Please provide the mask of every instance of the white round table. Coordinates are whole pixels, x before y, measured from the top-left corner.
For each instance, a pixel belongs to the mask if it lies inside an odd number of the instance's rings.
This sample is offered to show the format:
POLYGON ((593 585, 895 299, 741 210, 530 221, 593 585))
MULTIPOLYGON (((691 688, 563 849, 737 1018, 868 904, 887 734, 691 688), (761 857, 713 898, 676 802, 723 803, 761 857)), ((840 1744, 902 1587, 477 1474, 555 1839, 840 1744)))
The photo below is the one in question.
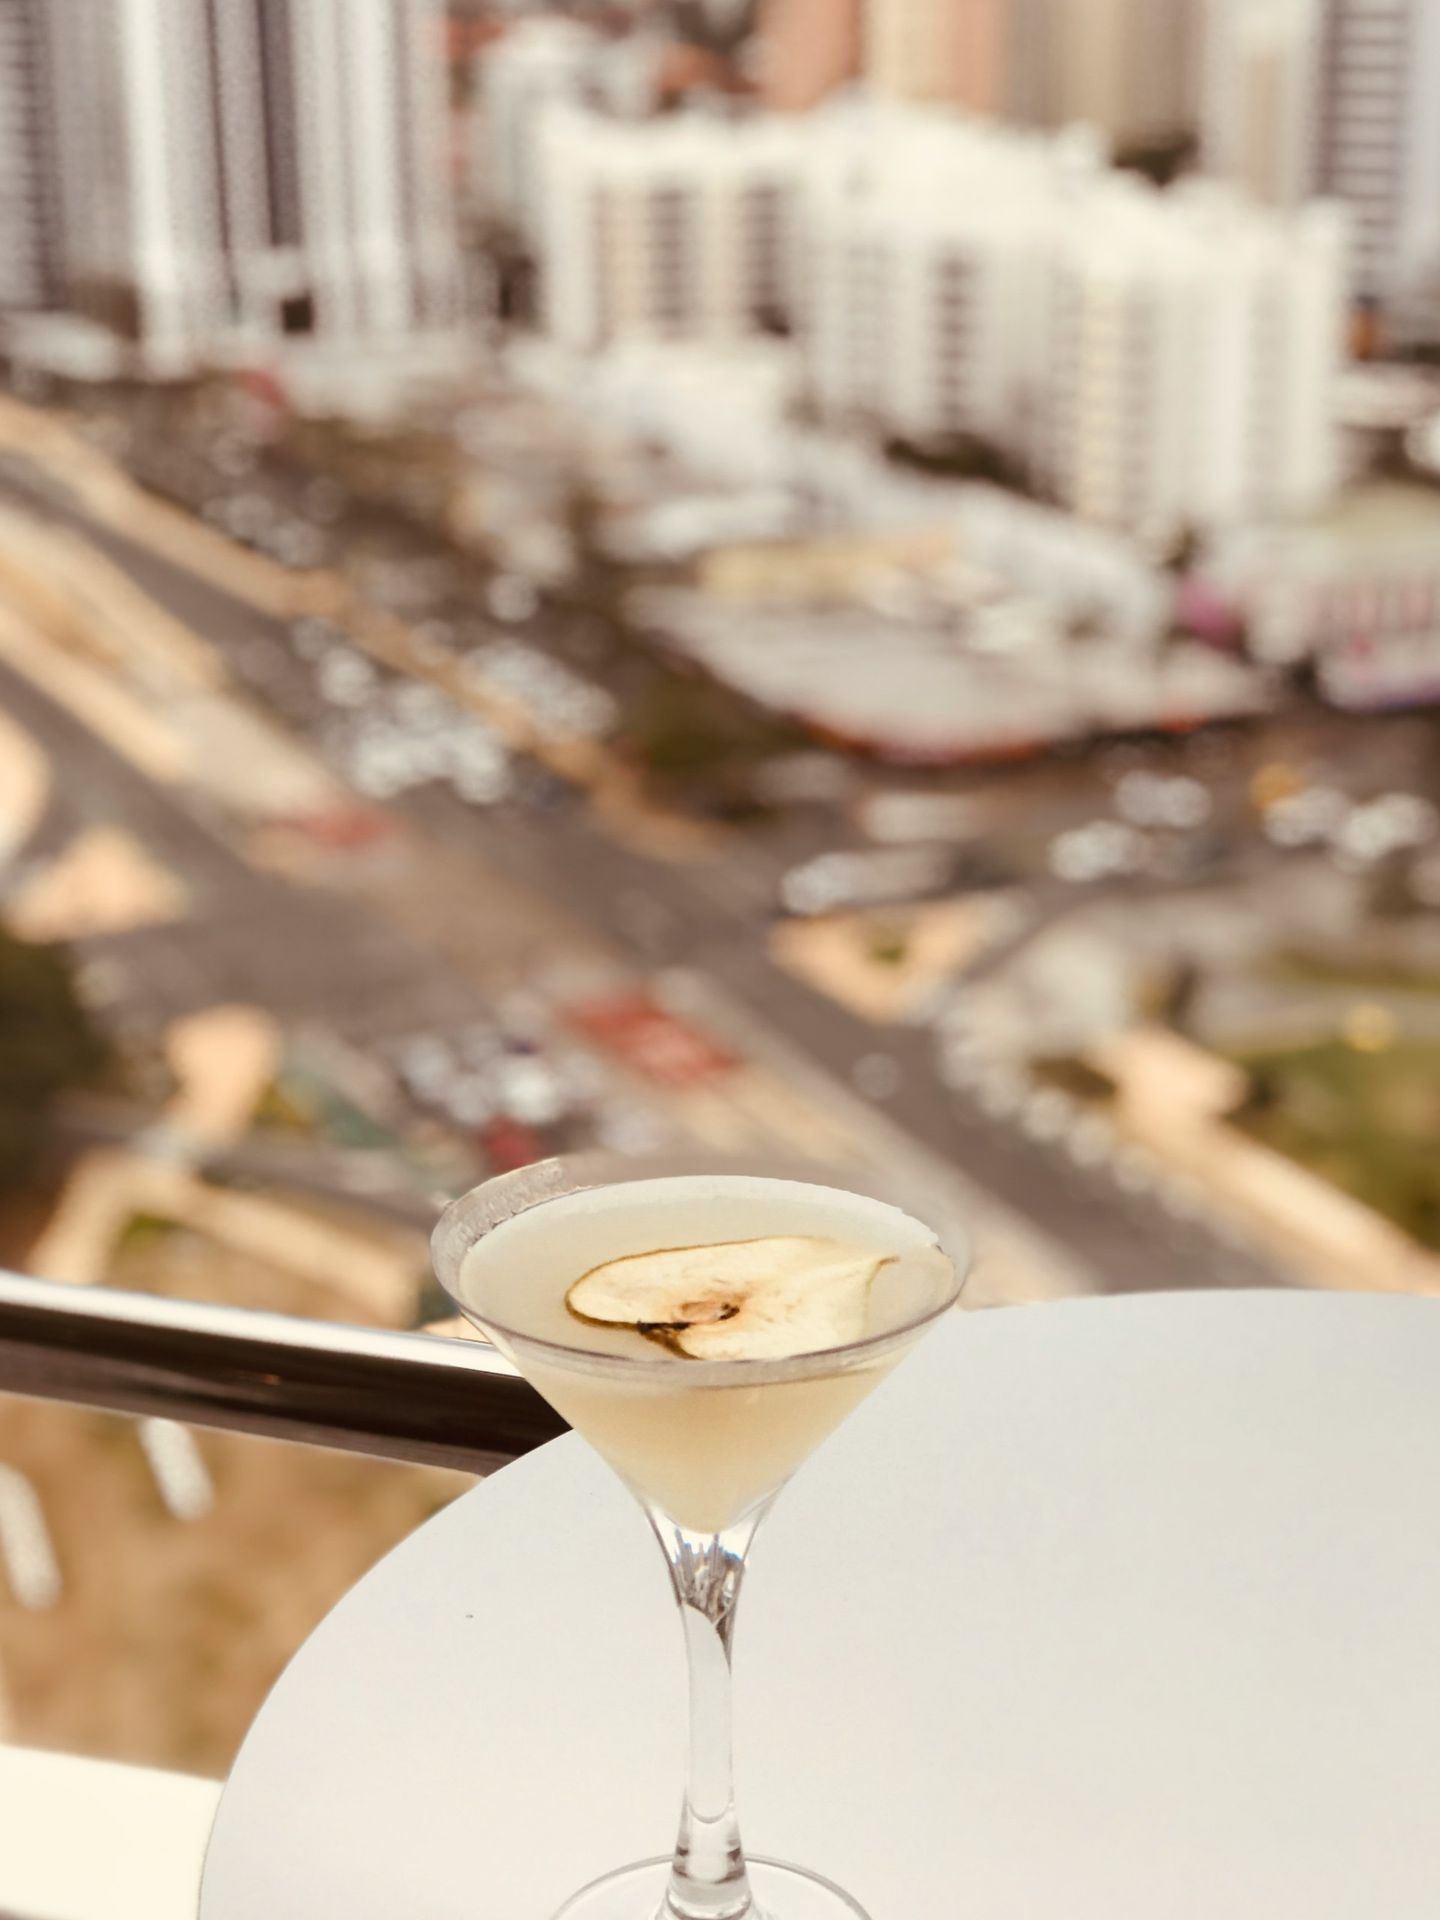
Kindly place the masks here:
MULTIPOLYGON (((1440 1903, 1440 1309, 1408 1298, 1237 1293, 1116 1299, 955 1317, 806 1466, 758 1540, 738 1633, 737 1767, 747 1844, 824 1871, 889 1920, 1427 1920, 1440 1903)), ((676 1820, 683 1705, 681 1641, 660 1556, 630 1498, 582 1444, 568 1436, 491 1477, 401 1545, 343 1600, 299 1653, 257 1718, 222 1798, 207 1860, 201 1920, 546 1920, 567 1894, 610 1866, 667 1850, 676 1820)))

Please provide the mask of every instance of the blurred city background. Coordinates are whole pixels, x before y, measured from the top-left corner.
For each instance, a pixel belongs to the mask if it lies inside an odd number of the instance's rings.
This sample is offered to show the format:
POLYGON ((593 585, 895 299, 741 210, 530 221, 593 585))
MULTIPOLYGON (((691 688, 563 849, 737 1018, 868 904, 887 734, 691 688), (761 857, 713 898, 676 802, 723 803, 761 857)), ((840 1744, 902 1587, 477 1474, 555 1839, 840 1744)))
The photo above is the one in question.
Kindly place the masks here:
MULTIPOLYGON (((407 1329, 443 1320, 424 1246, 439 1201, 493 1171, 580 1146, 790 1149, 914 1168, 960 1188, 978 1225, 985 1304, 1165 1286, 1440 1287, 1440 7, 1427 0, 686 0, 553 6, 386 0, 0 0, 0 1262, 19 1272, 407 1329)), ((0 1405, 0 1740, 218 1777, 284 1659, 361 1570, 463 1484, 458 1476, 11 1400, 0 1405)))

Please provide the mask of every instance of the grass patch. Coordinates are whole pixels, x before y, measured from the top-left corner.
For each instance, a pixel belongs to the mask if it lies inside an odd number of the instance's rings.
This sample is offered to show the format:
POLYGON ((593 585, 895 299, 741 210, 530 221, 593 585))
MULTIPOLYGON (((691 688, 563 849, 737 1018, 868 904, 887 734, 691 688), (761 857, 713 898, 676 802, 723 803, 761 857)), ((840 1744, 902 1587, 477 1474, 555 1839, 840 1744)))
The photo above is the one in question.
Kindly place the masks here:
POLYGON ((120 1234, 115 1249, 116 1253, 129 1253, 155 1247, 176 1231, 177 1223, 167 1216, 141 1211, 130 1216, 120 1234))
POLYGON ((1111 1077, 1083 1060, 1072 1056, 1040 1057, 1030 1062, 1030 1073, 1041 1085, 1058 1090, 1087 1105, 1107 1104, 1115 1098, 1117 1087, 1111 1077))
POLYGON ((1363 1052, 1336 1039, 1286 1051, 1248 1053, 1237 1059, 1251 1076, 1251 1096, 1232 1119, 1245 1133, 1284 1154, 1376 1210, 1425 1246, 1440 1251, 1440 1159, 1434 1148, 1440 1136, 1440 1042, 1404 1042, 1380 1052, 1363 1052))
POLYGON ((1293 984, 1352 990, 1359 992, 1407 992, 1440 994, 1440 970, 1413 968, 1391 961, 1354 962, 1315 953, 1288 951, 1277 955, 1267 970, 1273 978, 1293 984))
POLYGON ((287 1078, 270 1082, 257 1104, 252 1118, 255 1126, 308 1137, 314 1137, 321 1129, 321 1117, 309 1089, 298 1085, 287 1078))
POLYGON ((911 943, 908 929, 897 925, 887 924, 871 929, 868 941, 868 956, 872 963, 884 966, 902 966, 909 956, 911 943))

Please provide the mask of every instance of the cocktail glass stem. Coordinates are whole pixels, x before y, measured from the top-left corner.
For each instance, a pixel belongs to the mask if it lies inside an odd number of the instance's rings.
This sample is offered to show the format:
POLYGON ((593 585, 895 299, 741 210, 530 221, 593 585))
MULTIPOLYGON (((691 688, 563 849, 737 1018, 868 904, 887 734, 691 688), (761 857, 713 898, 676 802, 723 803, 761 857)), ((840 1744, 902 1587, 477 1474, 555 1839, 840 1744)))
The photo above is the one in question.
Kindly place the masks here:
POLYGON ((736 1611, 750 1545, 769 1502, 718 1534, 683 1528, 651 1508, 648 1514, 669 1566, 686 1638, 689 1685, 689 1753, 685 1800, 666 1900, 658 1920, 760 1920, 752 1896, 734 1802, 732 1755, 732 1644, 736 1611))

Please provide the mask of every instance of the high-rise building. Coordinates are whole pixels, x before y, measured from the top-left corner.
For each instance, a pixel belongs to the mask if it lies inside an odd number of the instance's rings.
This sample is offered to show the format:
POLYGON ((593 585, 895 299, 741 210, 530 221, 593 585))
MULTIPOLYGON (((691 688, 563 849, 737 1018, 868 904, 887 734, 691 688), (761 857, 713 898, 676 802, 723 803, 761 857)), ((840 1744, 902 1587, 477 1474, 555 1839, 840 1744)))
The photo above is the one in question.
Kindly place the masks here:
POLYGON ((456 325, 459 271, 447 160, 441 0, 107 0, 47 0, 57 31, 65 36, 67 64, 55 101, 57 162, 68 278, 76 306, 138 343, 147 364, 164 371, 251 349, 279 335, 320 334, 345 343, 389 343, 456 325))
POLYGON ((66 75, 56 98, 58 174, 70 299, 77 309, 142 347, 148 364, 164 372, 187 366, 199 342, 213 343, 232 317, 226 279, 225 229, 219 183, 218 115, 210 84, 212 20, 199 0, 117 0, 98 10, 82 0, 50 0, 54 26, 67 47, 66 75))
POLYGON ((542 202, 538 233, 544 320, 550 335, 564 344, 585 349, 633 339, 729 341, 784 326, 790 309, 792 187, 801 128, 786 115, 732 119, 700 113, 678 114, 646 122, 626 122, 575 106, 555 105, 541 127, 542 202))
POLYGON ((1432 0, 1208 0, 1203 154, 1208 168, 1273 204, 1294 205, 1308 196, 1332 197, 1350 208, 1354 237, 1354 291, 1378 305, 1390 330, 1440 339, 1440 7, 1432 0))
POLYGON ((900 110, 835 118, 805 143, 797 214, 802 241, 798 316, 809 396, 826 417, 914 439, 974 436, 1028 469, 1046 494, 1086 519, 1166 540, 1184 528, 1297 510, 1323 497, 1336 478, 1332 393, 1342 351, 1345 275, 1344 214, 1323 206, 1289 217, 1256 208, 1205 182, 1168 193, 1107 169, 1084 142, 900 110))
POLYGON ((797 214, 802 246, 797 278, 799 326, 810 398, 827 417, 918 440, 955 435, 979 436, 1012 453, 1021 452, 1043 340, 1042 301, 1056 208, 1069 180, 1082 180, 1098 163, 1095 156, 1046 136, 920 110, 884 109, 832 115, 805 143, 797 214))
POLYGON ((1045 305, 1048 327, 1032 457, 1037 479, 1052 498, 1089 521, 1166 538, 1185 530, 1283 517, 1319 505, 1339 479, 1332 396, 1343 359, 1346 294, 1345 218, 1341 210, 1318 203, 1288 218, 1259 210, 1204 182, 1163 195, 1128 179, 1096 197, 1082 218, 1059 226, 1045 305))
POLYGON ((1004 111, 1006 117, 1026 126, 1051 128, 1058 124, 1059 75, 1054 42, 1054 0, 1010 0, 1006 25, 1004 111))
POLYGON ((872 88, 883 99, 912 103, 941 102, 963 106, 980 113, 996 113, 1005 105, 1010 0, 865 0, 864 33, 864 69, 872 88))
POLYGON ((44 308, 58 299, 62 280, 61 238, 53 140, 54 46, 49 33, 44 0, 0 0, 0 310, 44 308))
POLYGON ((1075 122, 1091 125, 1119 153, 1170 145, 1195 132, 1199 110, 1202 0, 1008 0, 1003 15, 1003 114, 1024 124, 1057 130, 1075 122))
POLYGON ((1207 0, 1203 65, 1201 152, 1206 172, 1230 181, 1261 203, 1294 208, 1312 194, 1319 103, 1321 0, 1207 0))
POLYGON ((1193 132, 1198 118, 1200 75, 1200 25, 1198 0, 1049 0, 1038 33, 1032 20, 1031 58, 1042 63, 1042 76, 1016 85, 1037 90, 1044 104, 1044 124, 1088 123, 1105 135, 1117 153, 1164 144, 1193 132))
POLYGON ((860 73, 862 59, 861 0, 763 0, 758 16, 757 37, 760 89, 765 104, 776 111, 806 111, 860 73))
POLYGON ((530 232, 538 209, 538 125, 547 107, 556 101, 583 99, 594 78, 604 45, 599 34, 576 20, 542 16, 517 22, 481 54, 478 91, 481 121, 480 190, 491 208, 523 232, 530 232))
POLYGON ((1401 304, 1440 269, 1440 9, 1435 0, 1325 0, 1318 92, 1314 186, 1321 193, 1342 200, 1351 208, 1356 234, 1356 280, 1359 291, 1387 305, 1401 304))

